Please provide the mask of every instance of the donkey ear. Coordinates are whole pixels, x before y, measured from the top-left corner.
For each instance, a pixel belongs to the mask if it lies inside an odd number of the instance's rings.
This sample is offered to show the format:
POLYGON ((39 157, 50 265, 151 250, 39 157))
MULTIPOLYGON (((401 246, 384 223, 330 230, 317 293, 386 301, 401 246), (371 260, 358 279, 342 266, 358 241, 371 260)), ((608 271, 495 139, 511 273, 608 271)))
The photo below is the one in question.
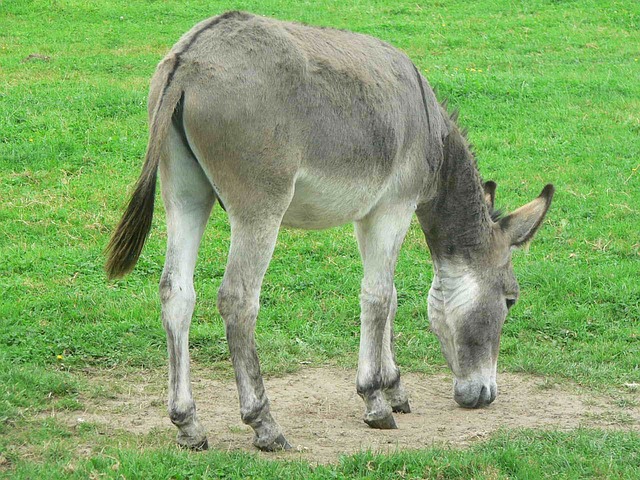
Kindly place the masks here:
POLYGON ((495 196, 497 185, 494 181, 488 181, 483 184, 485 202, 486 202, 490 210, 494 210, 495 196))
POLYGON ((531 240, 542 222, 551 204, 555 189, 550 183, 543 188, 541 195, 531 202, 519 208, 509 215, 499 220, 499 225, 509 238, 511 246, 517 247, 521 246, 531 240))

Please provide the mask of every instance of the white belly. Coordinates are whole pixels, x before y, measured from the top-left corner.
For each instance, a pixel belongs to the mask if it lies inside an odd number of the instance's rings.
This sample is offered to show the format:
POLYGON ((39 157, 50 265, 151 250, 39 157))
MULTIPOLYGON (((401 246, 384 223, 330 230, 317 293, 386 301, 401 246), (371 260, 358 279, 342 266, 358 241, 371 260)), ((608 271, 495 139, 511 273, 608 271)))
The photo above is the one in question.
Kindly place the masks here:
POLYGON ((383 190, 380 185, 371 185, 368 181, 356 182, 349 178, 331 179, 315 177, 304 173, 298 176, 295 185, 295 192, 289 207, 284 216, 282 225, 305 229, 322 229, 340 225, 358 220, 365 216, 379 200, 383 190))

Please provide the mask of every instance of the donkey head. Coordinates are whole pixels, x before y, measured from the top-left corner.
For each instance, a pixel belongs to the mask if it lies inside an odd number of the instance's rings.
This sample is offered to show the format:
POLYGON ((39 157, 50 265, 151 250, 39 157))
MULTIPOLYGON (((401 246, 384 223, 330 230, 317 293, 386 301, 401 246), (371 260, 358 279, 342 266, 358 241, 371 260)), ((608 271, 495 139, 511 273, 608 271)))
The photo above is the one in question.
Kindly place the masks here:
MULTIPOLYGON (((541 224, 552 200, 554 189, 552 185, 547 185, 536 199, 510 214, 489 223, 487 230, 487 240, 469 249, 432 249, 435 273, 428 299, 428 312, 431 328, 438 338, 444 355, 454 375, 454 399, 462 407, 475 408, 490 404, 497 396, 496 372, 501 330, 509 309, 516 303, 519 292, 511 261, 512 249, 523 245, 530 241, 541 224)), ((486 182, 484 188, 488 211, 492 211, 496 185, 492 182, 486 182)))

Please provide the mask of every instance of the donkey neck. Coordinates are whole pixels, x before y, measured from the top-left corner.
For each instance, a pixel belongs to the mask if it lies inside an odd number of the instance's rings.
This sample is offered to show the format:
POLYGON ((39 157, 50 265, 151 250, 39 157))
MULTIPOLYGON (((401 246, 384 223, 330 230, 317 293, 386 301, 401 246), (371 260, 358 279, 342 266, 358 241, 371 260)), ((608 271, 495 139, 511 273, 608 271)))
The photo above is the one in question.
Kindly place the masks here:
POLYGON ((445 138, 443 144, 443 160, 434 188, 434 196, 428 203, 421 207, 417 213, 429 247, 436 262, 449 258, 469 257, 488 243, 491 233, 491 223, 490 214, 484 198, 484 191, 475 160, 464 137, 456 126, 452 122, 449 133, 445 138))

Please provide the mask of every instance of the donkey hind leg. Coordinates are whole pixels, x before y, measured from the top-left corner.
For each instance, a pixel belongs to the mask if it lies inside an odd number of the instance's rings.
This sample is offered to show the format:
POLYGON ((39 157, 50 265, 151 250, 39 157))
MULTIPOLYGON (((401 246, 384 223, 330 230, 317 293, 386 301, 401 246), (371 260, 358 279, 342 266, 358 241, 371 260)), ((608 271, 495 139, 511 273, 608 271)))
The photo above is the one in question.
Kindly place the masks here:
POLYGON ((364 265, 364 276, 361 289, 361 330, 359 360, 356 387, 358 393, 364 400, 366 407, 364 421, 373 428, 388 429, 397 427, 392 415, 392 410, 403 406, 406 401, 406 396, 399 381, 399 372, 394 361, 391 343, 392 339, 392 322, 396 307, 396 300, 393 278, 398 253, 409 225, 413 210, 408 206, 404 208, 395 205, 377 209, 355 224, 358 242, 364 265))
POLYGON ((394 320, 397 310, 397 292, 394 284, 389 313, 387 318, 383 341, 382 363, 381 367, 382 371, 383 391, 385 396, 393 411, 397 413, 410 413, 411 411, 408 396, 405 390, 400 377, 400 372, 395 361, 394 334, 394 320))
POLYGON ((204 429, 198 421, 190 383, 190 363, 188 345, 189 328, 195 303, 195 292, 193 286, 193 276, 197 253, 204 229, 215 200, 215 195, 200 166, 178 139, 176 132, 172 131, 169 138, 169 155, 159 164, 162 183, 162 196, 166 211, 168 240, 165 264, 160 283, 160 291, 163 324, 166 331, 169 359, 169 379, 168 408, 170 419, 178 427, 177 443, 181 446, 196 450, 203 450, 209 447, 204 429))
POLYGON ((291 448, 281 431, 280 427, 271 415, 269 402, 261 374, 254 336, 256 320, 259 308, 259 298, 262 281, 274 249, 282 215, 255 215, 249 220, 235 218, 230 212, 231 234, 231 244, 227 266, 218 295, 218 309, 225 322, 227 339, 235 374, 240 404, 241 420, 253 428, 255 435, 253 443, 259 449, 265 451, 287 450, 291 448))

